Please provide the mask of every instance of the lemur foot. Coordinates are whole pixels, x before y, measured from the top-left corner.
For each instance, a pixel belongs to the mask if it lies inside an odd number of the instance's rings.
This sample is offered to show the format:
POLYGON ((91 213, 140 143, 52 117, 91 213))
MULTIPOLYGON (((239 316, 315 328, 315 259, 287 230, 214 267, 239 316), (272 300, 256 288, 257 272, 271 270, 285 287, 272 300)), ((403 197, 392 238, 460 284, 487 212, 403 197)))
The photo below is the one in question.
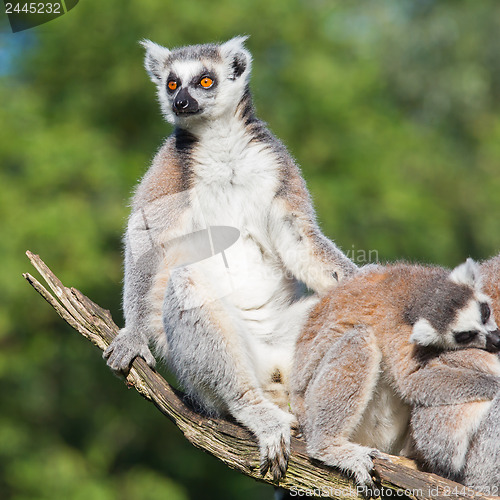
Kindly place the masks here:
POLYGON ((277 482, 285 477, 290 453, 290 444, 291 426, 295 420, 294 416, 283 411, 279 410, 280 412, 279 418, 269 422, 269 424, 265 431, 257 434, 260 450, 260 473, 263 477, 269 471, 273 478, 277 482))
POLYGON ((151 353, 148 346, 147 340, 144 336, 123 328, 104 352, 102 357, 107 360, 108 365, 114 372, 128 372, 131 364, 135 357, 139 356, 143 358, 150 367, 154 368, 156 363, 155 359, 151 353))
POLYGON ((370 465, 366 468, 369 476, 368 478, 364 474, 364 479, 357 479, 355 474, 355 480, 357 483, 357 491, 362 494, 368 499, 380 497, 380 479, 374 468, 373 459, 375 458, 390 461, 390 459, 377 450, 372 448, 369 454, 369 461, 370 465))
POLYGON ((372 498, 378 496, 377 494, 380 490, 373 478, 374 470, 373 458, 382 458, 381 454, 378 450, 351 443, 346 443, 348 444, 335 446, 317 456, 328 465, 334 467, 351 476, 352 476, 357 486, 357 492, 368 498, 372 498))

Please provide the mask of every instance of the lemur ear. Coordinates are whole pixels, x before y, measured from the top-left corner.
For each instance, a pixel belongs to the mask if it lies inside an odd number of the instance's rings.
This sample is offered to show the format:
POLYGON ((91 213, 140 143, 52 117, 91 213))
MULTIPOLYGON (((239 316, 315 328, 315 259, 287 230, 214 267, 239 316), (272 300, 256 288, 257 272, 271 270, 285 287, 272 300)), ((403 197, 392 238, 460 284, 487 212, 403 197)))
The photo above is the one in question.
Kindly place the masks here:
POLYGON ((161 84, 161 76, 166 60, 170 53, 170 50, 151 41, 144 38, 140 43, 146 50, 144 65, 153 83, 157 84, 161 84))
POLYGON ((459 265, 453 269, 450 275, 450 279, 457 284, 461 284, 473 287, 476 287, 480 285, 480 267, 473 259, 469 258, 465 262, 459 265))
POLYGON ((237 36, 226 42, 221 45, 220 48, 222 56, 228 63, 231 69, 230 79, 235 80, 244 74, 248 75, 250 71, 252 58, 248 50, 243 46, 248 37, 246 36, 237 36))
POLYGON ((439 336, 427 319, 421 318, 414 324, 410 338, 410 342, 423 346, 427 346, 432 345, 437 343, 439 339, 439 336))

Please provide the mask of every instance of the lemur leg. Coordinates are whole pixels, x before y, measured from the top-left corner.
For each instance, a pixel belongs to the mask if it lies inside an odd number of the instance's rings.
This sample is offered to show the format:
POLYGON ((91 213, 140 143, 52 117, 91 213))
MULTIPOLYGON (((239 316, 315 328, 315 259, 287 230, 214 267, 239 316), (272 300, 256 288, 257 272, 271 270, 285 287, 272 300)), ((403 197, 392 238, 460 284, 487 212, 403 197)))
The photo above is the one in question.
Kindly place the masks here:
POLYGON ((181 384, 196 402, 200 402, 206 411, 217 414, 229 414, 255 434, 259 442, 262 475, 269 469, 275 479, 280 479, 285 473, 290 449, 290 430, 294 417, 274 404, 265 397, 255 372, 257 361, 253 357, 252 338, 249 334, 239 311, 225 299, 210 300, 214 296, 210 288, 202 286, 203 280, 186 269, 177 270, 165 291, 163 320, 168 343, 167 360, 181 384))
POLYGON ((379 453, 375 450, 348 441, 360 423, 365 410, 372 397, 379 375, 381 355, 369 331, 363 327, 356 327, 345 333, 327 352, 318 366, 315 375, 306 391, 304 403, 307 410, 303 424, 307 440, 308 451, 311 456, 352 475, 357 483, 368 492, 375 487, 371 475, 373 468, 372 458, 379 453))
POLYGON ((489 411, 483 420, 473 439, 470 449, 468 453, 463 478, 463 483, 487 495, 500 496, 500 392, 491 403, 489 411))

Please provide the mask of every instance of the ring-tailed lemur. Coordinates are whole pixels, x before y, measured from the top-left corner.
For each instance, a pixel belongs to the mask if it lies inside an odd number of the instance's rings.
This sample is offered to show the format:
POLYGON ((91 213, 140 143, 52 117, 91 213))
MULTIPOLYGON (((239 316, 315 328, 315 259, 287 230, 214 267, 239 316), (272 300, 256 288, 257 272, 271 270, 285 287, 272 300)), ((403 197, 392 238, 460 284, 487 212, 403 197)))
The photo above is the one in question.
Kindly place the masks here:
MULTIPOLYGON (((411 424, 412 446, 411 456, 416 459, 428 470, 459 482, 484 494, 496 496, 500 495, 500 390, 494 399, 482 400, 459 404, 428 406, 417 405, 412 411, 411 424)), ((447 366, 468 370, 472 373, 482 372, 500 378, 500 359, 497 353, 491 353, 476 349, 467 349, 462 351, 444 352, 438 356, 435 362, 447 366)), ((500 318, 500 255, 481 264, 481 279, 483 291, 491 297, 491 310, 496 319, 500 318)), ((489 316, 490 310, 483 305, 483 320, 489 316)))
POLYGON ((248 84, 252 58, 243 45, 245 38, 237 37, 225 43, 191 46, 170 50, 149 41, 142 42, 146 50, 145 66, 158 91, 158 96, 164 116, 175 127, 137 188, 125 237, 124 327, 105 353, 112 370, 127 370, 134 357, 141 356, 151 365, 155 363, 147 344, 155 344, 158 355, 165 359, 193 401, 204 411, 214 414, 230 414, 255 434, 260 446, 262 475, 269 469, 276 480, 284 475, 289 451, 290 427, 295 418, 287 411, 287 387, 296 336, 316 298, 303 296, 299 282, 321 294, 358 269, 339 249, 320 232, 306 187, 298 168, 285 148, 255 116, 248 84))
POLYGON ((473 347, 497 352, 500 348, 500 335, 493 317, 486 314, 491 300, 481 291, 477 265, 470 260, 450 272, 442 268, 403 264, 383 266, 368 266, 330 292, 312 310, 308 321, 298 340, 291 380, 291 404, 306 437, 308 451, 311 456, 352 474, 359 485, 368 493, 374 486, 370 473, 373 467, 372 458, 378 454, 377 450, 399 455, 407 444, 411 406, 419 405, 428 406, 492 400, 500 389, 500 378, 491 374, 439 363, 439 354, 444 350, 473 347))

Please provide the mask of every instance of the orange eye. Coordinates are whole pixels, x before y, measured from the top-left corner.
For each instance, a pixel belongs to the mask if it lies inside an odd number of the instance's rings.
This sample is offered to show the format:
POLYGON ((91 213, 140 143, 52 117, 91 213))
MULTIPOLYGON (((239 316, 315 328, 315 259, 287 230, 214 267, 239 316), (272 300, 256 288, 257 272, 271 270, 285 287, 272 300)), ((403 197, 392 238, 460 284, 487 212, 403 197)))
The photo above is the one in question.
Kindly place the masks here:
POLYGON ((205 88, 210 88, 213 84, 213 80, 209 77, 203 77, 200 82, 200 85, 205 88))
POLYGON ((176 90, 177 86, 178 86, 176 81, 172 80, 170 80, 167 85, 170 90, 176 90))

